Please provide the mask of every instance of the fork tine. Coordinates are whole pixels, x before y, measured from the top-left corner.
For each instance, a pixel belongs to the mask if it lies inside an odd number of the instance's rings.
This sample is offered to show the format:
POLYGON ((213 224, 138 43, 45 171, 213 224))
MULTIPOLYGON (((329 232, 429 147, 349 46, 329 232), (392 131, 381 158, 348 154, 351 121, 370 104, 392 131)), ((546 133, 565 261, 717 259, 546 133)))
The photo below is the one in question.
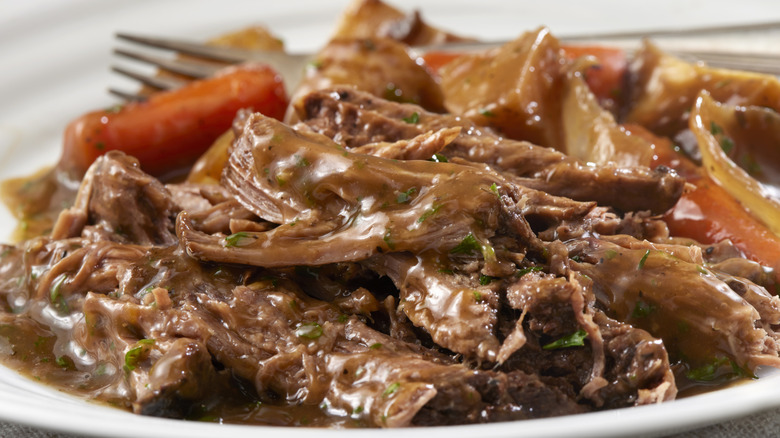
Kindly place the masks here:
POLYGON ((109 88, 108 91, 111 94, 125 101, 129 102, 134 101, 138 102, 146 100, 146 96, 143 96, 139 94, 130 93, 113 88, 109 88))
POLYGON ((146 85, 161 90, 166 90, 175 89, 180 87, 187 83, 187 81, 169 77, 155 76, 146 75, 117 66, 112 66, 111 70, 121 75, 129 77, 146 85))
POLYGON ((115 54, 151 64, 171 72, 176 73, 194 78, 203 78, 211 76, 225 66, 222 66, 200 62, 181 59, 171 59, 154 56, 131 51, 123 49, 114 49, 115 54))
POLYGON ((206 59, 229 63, 239 63, 252 60, 256 54, 252 51, 227 47, 217 47, 194 43, 182 40, 168 38, 150 37, 129 34, 120 32, 116 34, 117 38, 150 47, 171 50, 186 54, 195 56, 206 59))

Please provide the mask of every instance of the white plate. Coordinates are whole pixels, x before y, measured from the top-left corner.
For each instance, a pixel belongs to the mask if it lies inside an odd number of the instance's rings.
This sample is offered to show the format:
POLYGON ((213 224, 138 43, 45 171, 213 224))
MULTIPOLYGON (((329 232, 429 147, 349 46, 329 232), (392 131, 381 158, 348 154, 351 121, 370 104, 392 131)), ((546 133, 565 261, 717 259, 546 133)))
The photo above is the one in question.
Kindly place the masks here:
MULTIPOLYGON (((30 0, 23 2, 3 2, 0 17, 0 178, 26 174, 58 159, 62 129, 68 121, 89 110, 109 106, 115 102, 104 92, 109 85, 131 89, 132 85, 108 74, 114 31, 121 30, 164 35, 202 38, 251 24, 265 23, 294 50, 314 49, 323 43, 346 1, 290 1, 273 3, 233 0, 180 2, 176 1, 30 0)), ((66 432, 108 437, 150 435, 173 437, 255 436, 292 437, 377 435, 409 438, 444 433, 451 437, 553 436, 558 437, 653 435, 681 430, 745 415, 780 406, 780 375, 773 371, 759 381, 666 404, 550 419, 498 424, 442 428, 370 431, 272 428, 209 424, 143 417, 81 401, 28 380, 0 366, 0 419, 66 432)), ((672 27, 780 20, 780 2, 741 0, 737 9, 731 0, 660 1, 650 2, 577 1, 509 2, 496 0, 466 1, 441 0, 423 3, 424 15, 434 23, 456 31, 485 38, 508 38, 544 23, 560 34, 644 28, 672 27)), ((718 43, 755 48, 771 47, 768 39, 720 38, 718 43)), ((6 239, 15 223, 5 209, 0 209, 0 235, 6 239)), ((410 9, 418 2, 396 1, 397 5, 410 9)))

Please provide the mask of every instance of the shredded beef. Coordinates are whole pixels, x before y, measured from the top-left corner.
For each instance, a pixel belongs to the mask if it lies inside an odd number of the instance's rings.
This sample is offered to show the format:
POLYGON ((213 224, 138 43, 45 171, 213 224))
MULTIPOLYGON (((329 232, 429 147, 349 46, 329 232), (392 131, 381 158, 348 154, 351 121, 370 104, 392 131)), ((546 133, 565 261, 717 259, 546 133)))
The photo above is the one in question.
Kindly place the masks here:
POLYGON ((235 402, 240 412, 268 412, 262 423, 352 426, 390 427, 461 424, 538 418, 661 402, 676 397, 677 385, 670 357, 691 369, 719 360, 721 374, 778 364, 780 301, 765 291, 761 268, 733 260, 726 244, 717 252, 671 240, 663 223, 646 211, 662 211, 678 197, 682 180, 669 173, 589 166, 529 144, 502 140, 470 123, 339 88, 304 98, 303 125, 292 128, 258 114, 242 114, 220 186, 161 183, 139 170, 136 160, 114 152, 96 160, 82 183, 76 204, 61 215, 52 235, 2 248, 0 322, 11 321, 29 336, 39 336, 55 362, 88 393, 140 414, 195 419, 235 402), (580 200, 563 197, 555 185, 583 181, 580 200), (448 157, 445 163, 421 159, 439 152, 448 157), (604 188, 616 184, 626 189, 603 196, 604 188), (398 121, 417 111, 417 123, 398 121))

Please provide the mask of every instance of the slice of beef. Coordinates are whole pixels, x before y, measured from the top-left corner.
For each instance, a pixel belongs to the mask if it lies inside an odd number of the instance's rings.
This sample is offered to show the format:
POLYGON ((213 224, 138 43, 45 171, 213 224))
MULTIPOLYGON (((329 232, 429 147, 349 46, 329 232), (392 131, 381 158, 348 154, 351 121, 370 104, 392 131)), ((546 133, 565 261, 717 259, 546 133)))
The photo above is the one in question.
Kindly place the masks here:
POLYGON ((594 299, 587 278, 574 276, 568 279, 539 272, 529 272, 507 289, 508 305, 523 312, 517 330, 522 332, 524 341, 514 348, 501 369, 519 369, 539 375, 564 392, 574 393, 601 409, 645 404, 674 399, 676 392, 675 381, 663 342, 644 331, 612 319, 592 307, 594 299), (551 348, 552 342, 569 336, 580 329, 587 335, 581 346, 562 348, 551 348))
POLYGON ((674 399, 677 392, 675 380, 663 341, 652 336, 646 331, 607 317, 602 311, 596 311, 593 319, 599 326, 603 337, 608 365, 604 377, 609 383, 599 390, 597 395, 603 402, 603 408, 618 408, 637 405, 652 404, 674 399))
POLYGON ((451 267, 443 270, 443 265, 430 256, 417 256, 406 253, 393 253, 385 255, 378 255, 364 262, 370 268, 392 279, 400 291, 398 309, 404 313, 414 325, 424 327, 436 344, 470 358, 492 362, 497 360, 500 343, 495 333, 497 323, 498 295, 495 291, 472 280, 469 276, 459 275, 450 271, 451 267))
POLYGON ((148 344, 132 365, 127 383, 121 378, 115 384, 135 392, 134 409, 145 414, 167 415, 181 408, 187 400, 207 398, 208 386, 191 384, 212 381, 219 377, 210 363, 217 362, 254 385, 260 398, 270 403, 278 403, 279 397, 285 403, 318 406, 331 416, 350 417, 378 427, 394 427, 415 424, 428 424, 434 419, 440 424, 455 424, 539 417, 581 412, 586 408, 532 376, 517 374, 513 377, 491 372, 475 371, 444 356, 434 354, 424 355, 404 343, 372 330, 354 316, 342 322, 339 309, 306 296, 288 282, 260 282, 248 287, 237 287, 229 297, 211 293, 178 296, 183 302, 162 312, 153 307, 91 294, 85 307, 102 337, 112 332, 119 355, 148 344), (212 360, 205 360, 203 345, 208 348, 212 360), (537 411, 530 402, 542 404, 537 411), (135 339, 155 340, 146 343, 135 339), (488 416, 485 412, 501 412, 488 416))
POLYGON ((471 41, 471 40, 434 27, 423 21, 419 11, 404 12, 380 0, 359 0, 351 4, 344 12, 334 32, 334 36, 340 38, 365 38, 374 37, 391 38, 412 46, 442 44, 450 42, 471 41))
POLYGON ((258 113, 249 118, 243 133, 235 141, 223 181, 245 207, 263 218, 282 225, 265 233, 245 233, 238 236, 209 236, 195 230, 187 213, 179 216, 178 232, 190 255, 206 260, 267 266, 316 265, 365 259, 378 252, 399 251, 419 252, 432 247, 446 252, 454 249, 465 240, 477 242, 488 251, 489 239, 501 228, 502 233, 515 236, 526 245, 541 251, 540 243, 523 217, 523 210, 529 207, 528 189, 514 186, 487 168, 421 161, 396 161, 346 152, 336 144, 316 141, 258 113))
POLYGON ((141 171, 137 160, 120 152, 112 151, 97 159, 87 172, 79 190, 74 206, 62 212, 53 229, 52 238, 59 239, 83 235, 95 240, 110 240, 123 243, 166 246, 176 242, 173 225, 175 216, 178 211, 167 189, 156 179, 141 171))
MULTIPOLYGON (((401 102, 412 102, 432 111, 444 112, 443 95, 439 85, 422 63, 409 51, 407 46, 390 38, 335 38, 319 51, 315 59, 305 70, 303 80, 291 98, 291 102, 295 102, 312 91, 329 88, 337 85, 353 87, 373 95, 401 102)), ((287 122, 295 122, 295 112, 288 112, 287 122)))
POLYGON ((544 148, 525 142, 504 139, 485 128, 456 116, 430 113, 415 105, 392 102, 355 90, 344 88, 315 91, 307 96, 295 107, 300 119, 314 130, 349 148, 375 143, 411 139, 425 132, 455 126, 463 128, 461 134, 441 152, 448 157, 458 157, 474 162, 485 163, 513 177, 513 182, 553 194, 584 201, 593 201, 625 211, 650 210, 656 213, 664 212, 674 204, 682 192, 685 182, 673 172, 663 168, 652 170, 643 167, 619 168, 612 164, 596 165, 580 162, 552 149, 544 148))
POLYGON ((780 299, 769 295, 765 289, 745 280, 733 281, 731 276, 714 271, 696 261, 674 256, 689 254, 690 248, 682 247, 675 253, 668 248, 638 245, 618 244, 595 238, 584 239, 587 245, 569 245, 573 255, 581 262, 572 262, 572 267, 593 280, 597 299, 611 317, 647 330, 655 336, 662 338, 673 358, 683 358, 692 368, 706 366, 723 357, 734 360, 737 366, 753 368, 759 365, 778 365, 778 349, 777 336, 772 328, 780 313, 780 299))

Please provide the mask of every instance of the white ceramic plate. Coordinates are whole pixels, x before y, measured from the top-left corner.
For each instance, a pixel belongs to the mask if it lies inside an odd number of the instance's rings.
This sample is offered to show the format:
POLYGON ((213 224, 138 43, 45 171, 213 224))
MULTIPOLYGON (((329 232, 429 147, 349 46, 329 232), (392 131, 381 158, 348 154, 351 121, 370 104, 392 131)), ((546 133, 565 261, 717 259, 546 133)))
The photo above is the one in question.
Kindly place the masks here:
MULTIPOLYGON (((164 35, 203 38, 251 24, 263 23, 282 36, 291 50, 313 49, 321 45, 346 1, 313 1, 259 2, 235 0, 179 2, 175 1, 29 0, 22 2, 3 2, 0 12, 0 178, 27 174, 58 159, 61 133, 66 123, 86 111, 115 103, 105 92, 109 85, 131 89, 133 85, 109 74, 113 33, 118 30, 164 35)), ((666 404, 560 418, 500 424, 441 428, 372 431, 270 428, 210 424, 143 417, 89 403, 51 390, 0 366, 0 419, 66 432, 107 437, 150 435, 172 437, 256 436, 293 437, 376 435, 408 438, 444 434, 450 437, 487 437, 536 436, 563 437, 653 435, 669 433, 780 406, 780 374, 771 371, 759 381, 666 404)), ((430 21, 458 32, 489 39, 514 37, 522 31, 545 23, 557 34, 737 23, 780 19, 780 2, 741 0, 737 10, 731 0, 712 0, 636 2, 590 1, 507 2, 498 0, 409 2, 401 0, 394 3, 407 9, 419 6, 430 21)), ((721 37, 717 43, 760 49, 770 46, 769 40, 759 36, 749 40, 744 37, 721 37)), ((6 210, 0 207, 0 237, 8 238, 15 223, 6 210)))

